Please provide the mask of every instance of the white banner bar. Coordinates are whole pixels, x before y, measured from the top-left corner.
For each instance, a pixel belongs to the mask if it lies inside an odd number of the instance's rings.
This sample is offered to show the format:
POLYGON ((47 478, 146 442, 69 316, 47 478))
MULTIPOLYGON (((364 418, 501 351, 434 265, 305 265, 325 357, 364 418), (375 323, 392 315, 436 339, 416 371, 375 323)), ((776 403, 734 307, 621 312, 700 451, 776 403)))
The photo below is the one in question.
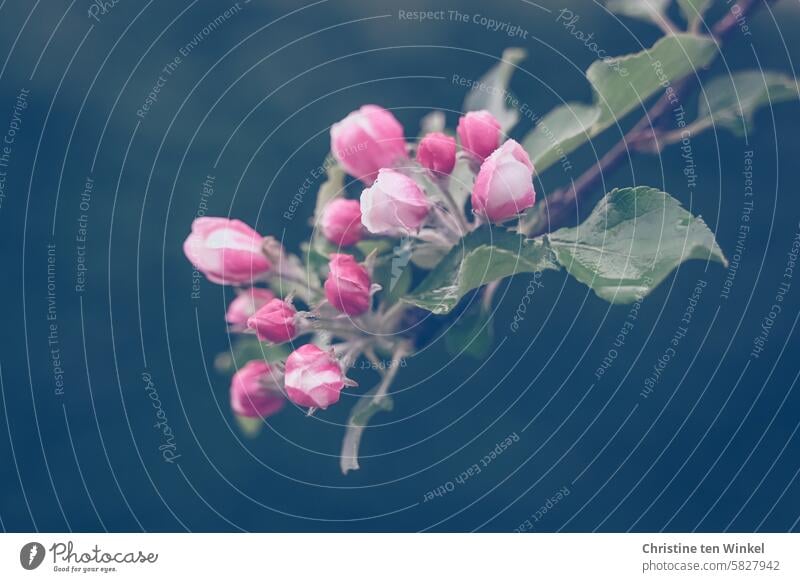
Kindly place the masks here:
POLYGON ((709 580, 800 581, 800 537, 795 534, 316 534, 4 534, 0 536, 0 580, 175 580, 197 575, 201 580, 254 580, 253 575, 273 580, 317 580, 324 582, 370 580, 406 582, 410 580, 505 581, 528 580, 709 580))

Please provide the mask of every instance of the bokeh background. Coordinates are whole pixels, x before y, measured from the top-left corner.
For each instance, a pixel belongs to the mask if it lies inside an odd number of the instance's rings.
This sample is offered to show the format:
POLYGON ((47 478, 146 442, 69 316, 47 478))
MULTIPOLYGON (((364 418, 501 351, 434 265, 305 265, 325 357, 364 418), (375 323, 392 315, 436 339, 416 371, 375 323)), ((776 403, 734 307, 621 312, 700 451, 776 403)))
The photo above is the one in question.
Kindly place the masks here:
MULTIPOLYGON (((633 331, 602 378, 596 376, 631 308, 610 306, 565 274, 545 273, 518 332, 509 327, 532 278, 521 276, 499 290, 495 320, 497 351, 482 361, 450 357, 438 343, 410 361, 400 374, 394 413, 376 416, 364 439, 362 470, 341 476, 337 459, 344 423, 360 389, 311 419, 293 407, 272 418, 257 439, 243 438, 228 408, 228 379, 214 371, 213 358, 230 347, 222 316, 232 291, 203 281, 194 299, 192 272, 180 246, 204 201, 209 215, 236 216, 296 248, 308 235, 314 193, 303 197, 292 220, 283 218, 298 190, 328 153, 328 126, 365 102, 390 107, 413 137, 424 113, 443 108, 453 128, 466 92, 451 77, 479 78, 510 45, 529 51, 510 88, 540 116, 564 101, 592 99, 583 71, 597 57, 556 19, 563 7, 580 16, 578 26, 611 56, 651 46, 661 33, 648 24, 614 16, 593 0, 457 2, 459 12, 517 25, 526 33, 511 37, 468 21, 404 21, 398 10, 456 10, 452 3, 324 0, 307 4, 284 0, 148 2, 121 0, 101 11, 86 0, 36 2, 0 1, 0 132, 7 131, 21 90, 27 103, 10 152, 0 212, 2 343, 0 355, 0 527, 7 531, 473 531, 725 531, 796 531, 800 514, 800 454, 797 326, 800 280, 791 284, 759 358, 749 355, 778 291, 800 218, 797 184, 799 107, 796 101, 762 109, 747 137, 711 131, 693 139, 698 186, 688 188, 679 148, 631 161, 604 179, 609 188, 641 183, 663 188, 706 219, 729 257, 735 253, 744 199, 746 151, 753 151, 754 213, 728 300, 719 296, 727 273, 722 266, 687 262, 642 304, 633 331), (699 279, 707 282, 688 331, 652 393, 643 399, 644 382, 669 345, 699 279), (142 374, 150 374, 174 436, 176 461, 166 463, 159 448, 163 441, 142 374), (136 115, 161 74, 165 80, 150 111, 136 115), (515 442, 489 463, 480 461, 511 434, 515 442), (460 484, 455 478, 477 463, 483 470, 460 484), (207 35, 202 29, 232 7, 232 13, 207 35), (213 176, 214 194, 203 199, 203 182, 213 176), (187 53, 169 74, 162 71, 182 50, 187 53), (425 502, 426 493, 442 487, 448 492, 425 502), (83 288, 78 290, 80 263, 86 268, 83 288)), ((714 71, 762 68, 791 74, 800 56, 800 2, 785 0, 746 19, 751 35, 734 32, 714 71)), ((570 157, 571 172, 555 166, 536 183, 544 195, 592 164, 634 119, 627 120, 570 157)), ((356 376, 365 388, 378 378, 367 369, 356 376)), ((721 0, 709 14, 712 21, 730 7, 721 0)), ((532 127, 525 117, 512 136, 519 138, 532 127)))

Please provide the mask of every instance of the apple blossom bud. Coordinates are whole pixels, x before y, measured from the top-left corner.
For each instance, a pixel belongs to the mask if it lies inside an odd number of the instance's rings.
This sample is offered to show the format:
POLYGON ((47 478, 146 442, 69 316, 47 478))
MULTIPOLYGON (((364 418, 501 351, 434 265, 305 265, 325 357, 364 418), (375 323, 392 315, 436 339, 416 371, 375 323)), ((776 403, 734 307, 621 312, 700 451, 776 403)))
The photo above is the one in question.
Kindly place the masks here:
POLYGON ((263 305, 275 298, 275 296, 271 291, 262 288, 252 287, 241 293, 229 304, 226 314, 226 321, 233 326, 246 326, 248 319, 263 305))
POLYGON ((325 209, 321 221, 321 229, 325 238, 337 246, 350 246, 361 240, 364 234, 361 219, 360 201, 338 198, 329 203, 325 209))
POLYGON ((491 222, 500 223, 516 216, 532 206, 535 201, 535 192, 532 182, 533 166, 528 155, 519 143, 513 140, 508 140, 484 161, 476 178, 471 199, 474 213, 487 217, 491 222))
POLYGON ((456 142, 454 138, 439 132, 432 132, 423 137, 418 146, 417 153, 417 159, 421 165, 436 173, 445 174, 450 174, 454 168, 456 152, 456 142))
POLYGON ((280 390, 280 372, 270 367, 266 362, 259 360, 254 360, 249 362, 235 373, 232 379, 230 390, 230 397, 231 407, 236 415, 247 417, 267 417, 279 411, 284 406, 284 398, 280 390))
POLYGON ((275 298, 268 302, 256 311, 256 313, 247 320, 247 328, 254 329, 260 341, 269 341, 275 343, 282 343, 292 339, 297 335, 296 322, 297 311, 289 302, 275 298))
POLYGON ((368 185, 372 183, 379 169, 392 166, 397 160, 407 157, 403 127, 391 112, 377 105, 364 105, 359 110, 351 112, 348 116, 331 127, 331 150, 335 158, 347 173, 359 179, 368 185))
POLYGON ((404 236, 411 232, 418 232, 431 207, 424 193, 414 180, 395 170, 381 169, 373 185, 362 192, 360 200, 361 206, 362 223, 370 233, 397 236, 404 236))
POLYGON ((287 396, 291 401, 300 406, 320 408, 324 409, 338 401, 346 381, 339 363, 333 355, 312 344, 306 344, 291 353, 287 359, 285 367, 285 387, 287 396))
POLYGON ((261 252, 262 238, 260 234, 239 220, 213 217, 203 217, 193 220, 192 231, 185 241, 183 247, 184 252, 189 261, 211 281, 220 284, 239 284, 248 283, 271 268, 271 264, 261 252))
POLYGON ((329 273, 324 285, 325 296, 330 304, 339 311, 352 316, 360 315, 368 310, 371 304, 371 280, 366 268, 358 263, 352 256, 344 254, 331 254, 329 261, 329 273))
POLYGON ((502 133, 500 124, 492 114, 485 110, 468 112, 460 118, 457 127, 457 133, 461 143, 462 149, 482 160, 491 154, 499 145, 502 133))

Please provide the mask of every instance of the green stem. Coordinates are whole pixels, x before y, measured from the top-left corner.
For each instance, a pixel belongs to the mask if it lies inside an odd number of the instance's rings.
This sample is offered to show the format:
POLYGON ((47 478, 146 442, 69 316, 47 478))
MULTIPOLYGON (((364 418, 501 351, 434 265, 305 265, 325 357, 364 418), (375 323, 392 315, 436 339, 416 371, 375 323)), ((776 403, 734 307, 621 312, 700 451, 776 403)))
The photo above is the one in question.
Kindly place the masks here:
POLYGON ((457 221, 463 233, 462 236, 471 231, 470 227, 466 220, 463 213, 463 209, 459 208, 458 204, 450 192, 448 185, 443 180, 439 180, 439 187, 442 193, 457 221))

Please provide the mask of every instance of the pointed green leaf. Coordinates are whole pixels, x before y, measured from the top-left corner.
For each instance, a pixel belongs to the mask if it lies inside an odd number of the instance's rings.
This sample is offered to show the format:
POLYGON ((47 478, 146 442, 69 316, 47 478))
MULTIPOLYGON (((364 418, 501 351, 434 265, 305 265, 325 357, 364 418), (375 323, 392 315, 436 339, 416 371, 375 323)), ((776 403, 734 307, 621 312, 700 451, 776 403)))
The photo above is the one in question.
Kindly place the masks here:
POLYGON ((541 173, 555 162, 616 123, 633 110, 642 107, 644 103, 671 83, 709 64, 716 55, 716 44, 711 38, 690 34, 679 34, 663 37, 649 49, 632 55, 595 61, 585 73, 593 88, 594 105, 570 104, 562 105, 546 115, 533 131, 522 141, 531 156, 537 171, 541 173))
POLYGON ((540 173, 573 151, 588 139, 591 135, 592 129, 600 114, 600 109, 593 105, 587 105, 576 103, 572 103, 558 107, 547 114, 527 136, 523 141, 523 146, 529 154, 537 172, 540 173))
POLYGON ((724 127, 739 135, 743 135, 748 124, 752 126, 753 114, 759 107, 785 101, 798 99, 798 86, 796 81, 785 75, 778 73, 753 70, 739 72, 732 75, 723 75, 716 77, 704 86, 704 93, 699 96, 698 116, 696 126, 702 129, 715 125, 724 127))
POLYGON ((355 246, 362 254, 364 258, 374 252, 378 255, 382 255, 390 252, 395 244, 391 239, 385 238, 376 238, 372 239, 366 239, 359 241, 355 246))
POLYGON ((644 101, 658 92, 664 90, 666 84, 681 78, 707 66, 716 57, 717 45, 710 37, 688 34, 665 36, 655 43, 651 49, 612 60, 596 60, 587 71, 587 77, 592 84, 595 94, 595 104, 602 110, 593 132, 596 134, 615 123, 632 110, 641 107, 644 101))
POLYGON ((468 155, 464 151, 459 151, 454 168, 450 175, 446 185, 449 190, 451 196, 460 209, 463 209, 472 192, 475 179, 479 170, 479 165, 472 156, 468 155))
POLYGON ((700 217, 696 217, 682 207, 679 202, 664 192, 648 187, 614 189, 598 204, 586 221, 574 228, 564 228, 546 236, 558 262, 577 279, 594 290, 598 296, 613 303, 630 303, 649 293, 681 263, 691 259, 712 260, 727 265, 726 260, 711 231, 700 217))
POLYGON ((317 196, 314 215, 314 225, 319 225, 324 209, 330 201, 344 193, 344 184, 345 174, 343 170, 329 153, 322 166, 326 169, 327 179, 320 186, 317 196))
POLYGON ((428 242, 418 242, 413 243, 411 257, 411 262, 418 267, 424 270, 430 270, 436 267, 448 253, 450 249, 439 244, 428 242))
POLYGON ((466 293, 488 283, 522 272, 536 272, 556 267, 550 250, 542 239, 528 240, 522 236, 503 229, 484 226, 464 237, 435 267, 405 301, 436 314, 445 314, 451 311, 466 293))
POLYGON ((466 311, 460 315, 456 321, 448 328, 444 335, 445 347, 449 354, 453 356, 466 355, 479 360, 489 355, 493 341, 492 313, 482 305, 481 301, 474 301, 466 311))
POLYGON ((479 80, 477 85, 466 96, 463 107, 464 111, 487 110, 494 115, 499 122, 503 131, 507 133, 515 126, 519 119, 519 114, 515 109, 507 107, 508 85, 518 63, 525 59, 527 54, 523 48, 509 48, 504 51, 500 61, 495 65, 483 76, 479 80))

